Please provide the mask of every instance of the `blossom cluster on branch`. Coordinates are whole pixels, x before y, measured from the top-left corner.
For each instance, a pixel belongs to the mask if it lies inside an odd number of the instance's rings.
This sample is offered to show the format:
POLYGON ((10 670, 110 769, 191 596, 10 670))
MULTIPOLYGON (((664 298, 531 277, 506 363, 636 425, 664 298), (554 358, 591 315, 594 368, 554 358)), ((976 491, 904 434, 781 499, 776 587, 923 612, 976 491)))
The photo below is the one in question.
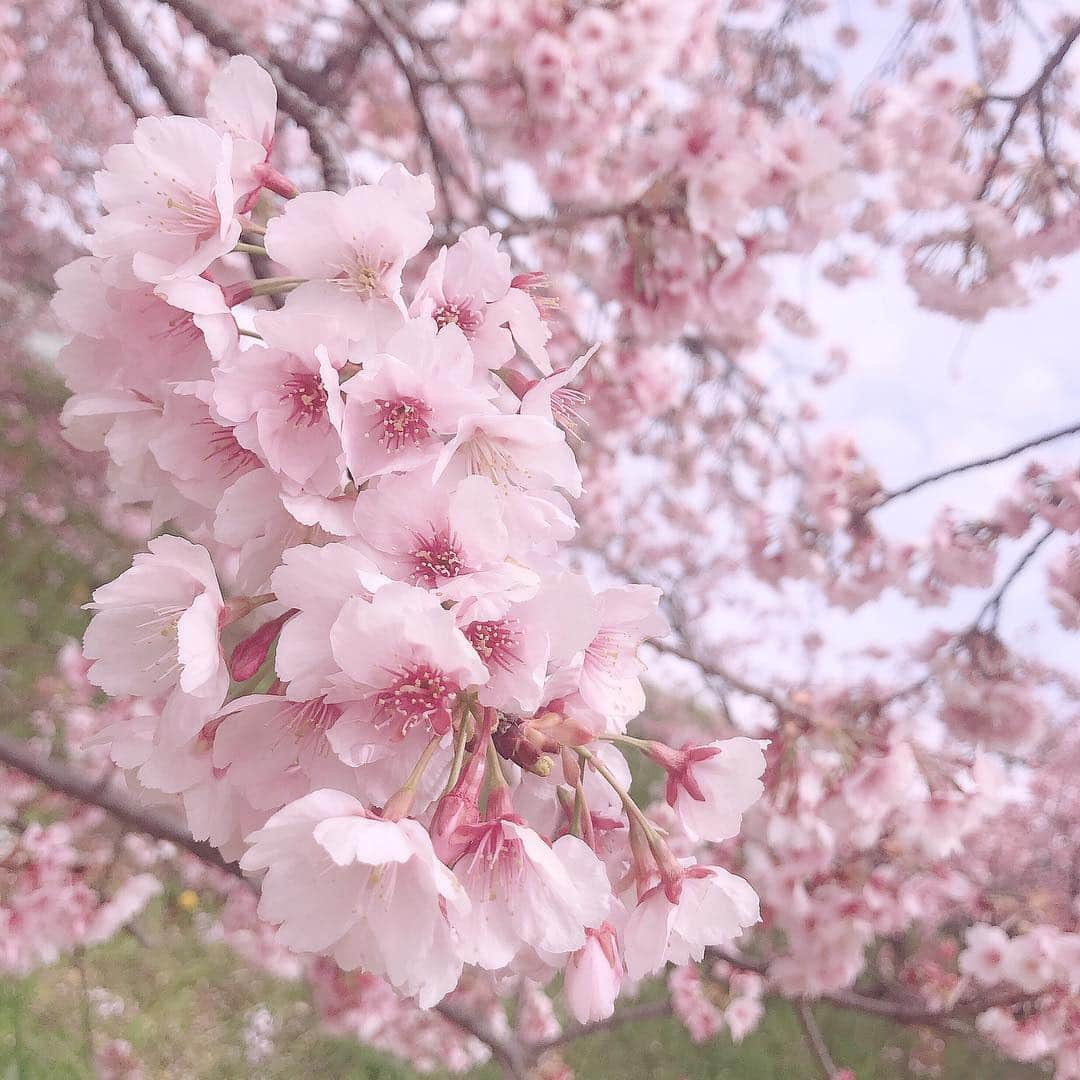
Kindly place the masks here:
POLYGON ((96 182, 106 209, 87 256, 61 271, 55 307, 75 335, 59 359, 73 393, 64 409, 68 434, 82 448, 108 453, 111 487, 122 499, 151 502, 155 521, 178 524, 189 538, 160 534, 123 574, 95 591, 84 645, 91 683, 140 703, 97 736, 140 788, 176 798, 192 832, 262 879, 259 911, 284 945, 378 975, 429 1007, 456 987, 465 965, 540 976, 565 969, 566 1002, 582 1022, 610 1016, 624 972, 635 980, 729 942, 758 917, 755 893, 726 869, 676 854, 630 796, 624 742, 668 770, 668 799, 688 835, 702 842, 729 839, 761 790, 762 744, 743 737, 676 750, 624 734, 644 705, 637 646, 665 629, 654 587, 626 585, 597 591, 559 558, 576 525, 567 497, 581 495, 581 477, 565 432, 576 399, 569 385, 587 359, 556 372, 547 353, 540 274, 514 275, 495 235, 475 228, 442 250, 411 289, 402 282, 431 238, 432 184, 396 166, 375 185, 302 194, 266 161, 275 136, 274 84, 252 59, 229 62, 209 88, 206 118, 141 119, 131 142, 111 149, 96 182), (287 273, 260 281, 215 280, 231 253, 261 248, 287 273), (289 200, 264 226, 248 216, 267 191, 289 200), (283 294, 281 309, 238 316, 248 299, 283 294))
MULTIPOLYGON (((1079 1075, 1075 941, 1080 932, 1074 679, 1012 640, 1002 613, 1020 576, 1044 580, 1045 622, 1080 627, 1080 481, 1073 461, 1052 458, 1080 429, 1065 415, 1056 429, 890 489, 856 440, 819 430, 818 393, 860 362, 820 343, 828 329, 790 287, 793 268, 842 290, 876 276, 923 307, 972 323, 1031 301, 1080 244, 1071 84, 1080 20, 999 0, 880 3, 874 16, 818 0, 360 1, 208 4, 193 0, 50 0, 11 7, 0 2, 0 114, 4 335, 22 346, 55 270, 89 234, 91 255, 61 270, 54 313, 73 338, 58 362, 73 393, 63 413, 69 440, 104 457, 114 519, 170 528, 97 596, 87 644, 96 682, 113 695, 98 743, 145 802, 180 809, 203 855, 262 876, 262 904, 234 878, 217 934, 252 962, 309 979, 326 1022, 427 1066, 437 1059, 465 1069, 490 1050, 513 1075, 575 1035, 620 1020, 614 998, 671 960, 670 1001, 623 1007, 624 1019, 674 1009, 694 1038, 745 1037, 773 994, 793 1000, 822 1075, 838 1076, 806 1002, 815 998, 937 1032, 978 1032, 1013 1059, 1053 1061, 1062 1078, 1079 1075), (977 514, 940 504, 924 536, 895 538, 891 507, 990 465, 1011 476, 977 514), (894 641, 891 608, 855 657, 835 650, 828 622, 886 599, 948 621, 912 644, 894 641), (664 797, 636 805, 624 751, 651 761, 664 797), (861 84, 856 53, 891 12, 896 34, 861 84), (564 1001, 579 1023, 560 1033, 543 982, 561 969, 564 1001), (657 657, 646 713, 636 646, 650 637, 657 657), (435 1013, 400 998, 393 986, 431 1003, 457 983, 435 1013), (379 912, 410 910, 408 940, 379 912)), ((0 475, 0 493, 34 522, 64 511, 0 475)), ((940 1068, 942 1051, 928 1044, 919 1068, 940 1068)))

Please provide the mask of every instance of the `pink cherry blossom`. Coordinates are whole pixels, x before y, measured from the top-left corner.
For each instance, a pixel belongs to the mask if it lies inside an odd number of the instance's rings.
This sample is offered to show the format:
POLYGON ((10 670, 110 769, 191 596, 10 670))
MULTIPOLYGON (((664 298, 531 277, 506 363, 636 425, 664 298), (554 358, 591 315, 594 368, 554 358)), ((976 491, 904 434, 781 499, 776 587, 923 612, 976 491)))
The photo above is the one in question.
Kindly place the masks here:
POLYGON ((588 930, 585 944, 569 960, 565 970, 563 992, 568 1008, 575 1019, 582 1024, 605 1019, 613 1014, 624 972, 615 930, 610 924, 604 923, 588 930))
POLYGON ((462 964, 445 911, 457 917, 468 910, 469 900, 451 872, 435 858, 427 832, 414 820, 390 821, 371 816, 359 801, 341 792, 319 789, 284 807, 251 836, 242 863, 247 870, 266 869, 259 908, 261 917, 279 924, 277 939, 290 948, 329 953, 347 970, 360 967, 383 976, 403 994, 416 997, 421 1007, 430 1007, 456 984, 462 964))
POLYGON ((677 903, 670 901, 660 885, 649 891, 631 911, 623 932, 624 952, 627 975, 633 979, 640 979, 659 970, 665 963, 684 964, 701 959, 707 946, 723 944, 735 940, 744 929, 759 921, 758 898, 746 881, 718 867, 696 867, 683 879, 681 897, 677 903))
POLYGON ((335 695, 340 700, 354 700, 363 706, 370 723, 404 735, 416 724, 426 731, 442 734, 451 728, 455 698, 463 690, 485 683, 489 673, 436 595, 414 586, 393 582, 378 589, 370 600, 357 598, 346 601, 330 631, 331 649, 343 675, 335 680, 335 695))
POLYGON ((469 341, 480 363, 489 368, 500 368, 514 359, 516 343, 543 374, 550 374, 551 366, 545 346, 551 335, 529 293, 514 286, 510 257, 498 247, 499 238, 480 226, 465 231, 452 247, 440 251, 417 290, 410 310, 413 315, 427 315, 440 327, 457 325, 469 341))
POLYGON ((149 552, 135 556, 132 567, 112 582, 95 591, 92 607, 95 612, 84 640, 85 656, 94 661, 88 674, 93 682, 111 694, 134 694, 150 697, 170 696, 170 712, 176 712, 179 733, 200 728, 204 718, 221 704, 228 687, 228 675, 219 640, 219 627, 225 615, 225 605, 210 557, 205 549, 177 537, 161 536, 149 543, 149 552))
POLYGON ((573 836, 562 836, 551 846, 524 824, 509 818, 496 818, 466 828, 471 835, 470 846, 453 867, 472 903, 457 924, 465 960, 493 970, 508 966, 523 948, 532 948, 543 954, 570 954, 585 945, 586 929, 599 924, 609 904, 610 890, 602 864, 585 843, 573 836))
POLYGON ((474 357, 460 330, 449 325, 438 333, 431 324, 421 320, 409 322, 386 342, 385 351, 366 363, 364 369, 345 383, 346 406, 343 432, 349 468, 358 483, 387 472, 406 472, 434 459, 442 449, 443 439, 454 434, 461 417, 482 410, 494 389, 474 378, 474 357))

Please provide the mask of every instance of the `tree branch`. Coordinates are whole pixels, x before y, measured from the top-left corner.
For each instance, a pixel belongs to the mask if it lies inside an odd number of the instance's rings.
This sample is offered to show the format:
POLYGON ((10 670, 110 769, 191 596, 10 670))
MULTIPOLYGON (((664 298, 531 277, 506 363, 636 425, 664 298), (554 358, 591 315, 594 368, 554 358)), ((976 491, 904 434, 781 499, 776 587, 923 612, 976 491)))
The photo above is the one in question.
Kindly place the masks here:
POLYGON ((448 175, 457 178, 456 171, 437 140, 428 119, 422 96, 422 87, 409 65, 398 49, 390 30, 384 26, 380 17, 373 5, 364 0, 355 0, 356 4, 365 14, 375 35, 383 43, 395 65, 405 79, 423 140, 427 144, 432 167, 444 206, 446 221, 450 221, 453 215, 448 188, 448 175))
POLYGON ((535 1044, 535 1050, 539 1052, 571 1043, 583 1037, 631 1023, 669 1016, 672 1012, 672 1006, 669 999, 631 1005, 621 1009, 608 1018, 586 1024, 576 1024, 569 1027, 558 1035, 535 1044))
POLYGON ((1067 31, 1057 49, 1046 61, 1036 78, 1025 90, 1014 96, 987 95, 987 100, 1013 102, 1013 108, 1006 122, 1006 126, 992 148, 990 161, 985 172, 981 186, 976 198, 981 200, 987 194, 1003 158, 1005 147, 1026 107, 1032 102, 1041 102, 1047 83, 1064 61, 1070 50, 1080 35, 1080 19, 1067 31))
POLYGON ((987 616, 992 614, 990 629, 995 628, 997 621, 1003 596, 1006 591, 1048 539, 1055 533, 1055 526, 1048 526, 1021 557, 1013 567, 999 586, 982 607, 974 622, 974 627, 979 627, 987 616))
POLYGON ((55 760, 43 758, 21 741, 0 733, 0 764, 5 764, 38 781, 53 791, 104 810, 130 829, 178 845, 206 863, 247 881, 237 864, 225 860, 217 849, 203 841, 196 841, 180 824, 105 787, 100 783, 55 760))
POLYGON ((801 999, 793 1003, 804 1039, 816 1062, 824 1080, 833 1080, 838 1075, 838 1070, 832 1058, 827 1045, 814 1017, 809 1002, 801 999))
POLYGON ((96 0, 104 17, 115 32, 122 45, 137 61, 171 113, 178 115, 193 116, 194 112, 186 101, 171 72, 160 60, 131 19, 120 0, 96 0))
POLYGON ((476 1038, 489 1047, 493 1056, 502 1066, 506 1074, 516 1080, 524 1080, 528 1072, 529 1063, 525 1052, 516 1040, 505 1040, 493 1032, 473 1014, 452 1001, 445 1000, 435 1006, 435 1010, 447 1020, 476 1038))
MULTIPOLYGON (((307 131, 312 151, 320 161, 326 186, 332 191, 343 192, 350 186, 348 167, 340 150, 325 124, 323 115, 318 105, 305 93, 288 80, 276 58, 271 57, 262 61, 277 88, 279 109, 307 131)), ((212 45, 234 56, 249 54, 251 50, 233 29, 194 0, 159 0, 182 16, 212 45)))
POLYGON ((653 638, 649 643, 654 648, 661 652, 694 664, 706 675, 720 680, 735 690, 748 696, 756 698, 768 704, 782 716, 789 716, 804 720, 810 719, 806 713, 765 688, 750 683, 721 666, 703 661, 686 648, 653 638))
POLYGON ((109 39, 109 25, 106 21, 98 0, 87 0, 86 4, 87 16, 92 30, 92 40, 100 60, 105 75, 117 96, 135 117, 139 119, 148 114, 141 108, 133 91, 117 67, 111 51, 109 39))
POLYGON ((1006 460, 1032 448, 1072 435, 1080 434, 1080 423, 1067 426, 1033 438, 998 453, 944 469, 920 478, 902 487, 886 492, 875 501, 870 509, 878 509, 894 499, 910 494, 928 485, 949 477, 1006 460))

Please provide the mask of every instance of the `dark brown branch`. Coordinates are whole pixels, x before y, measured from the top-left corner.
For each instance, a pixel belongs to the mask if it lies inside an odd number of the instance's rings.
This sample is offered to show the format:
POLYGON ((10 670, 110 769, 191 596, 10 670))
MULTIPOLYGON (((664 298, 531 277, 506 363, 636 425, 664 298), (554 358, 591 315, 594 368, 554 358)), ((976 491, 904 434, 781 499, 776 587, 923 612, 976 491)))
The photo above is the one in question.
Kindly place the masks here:
POLYGON ((654 638, 648 643, 659 651, 696 665, 707 676, 715 678, 725 683, 734 690, 767 703, 782 716, 789 716, 799 719, 809 719, 804 712, 765 688, 750 683, 721 666, 703 660, 697 657, 687 648, 654 638))
POLYGON ((147 114, 140 105, 135 94, 116 65, 110 45, 108 24, 105 19, 98 0, 87 0, 86 7, 92 34, 92 40, 100 60, 105 76, 119 99, 138 120, 147 114))
POLYGON ((873 505, 873 509, 878 509, 894 499, 910 494, 928 485, 949 477, 1003 461, 1035 447, 1072 435, 1080 434, 1080 423, 1067 426, 1033 438, 998 453, 944 469, 920 478, 901 487, 889 491, 880 496, 873 505))
POLYGON ((176 845, 186 850, 207 864, 246 880, 237 864, 226 861, 210 843, 195 840, 180 824, 111 790, 100 782, 83 776, 75 770, 55 760, 43 758, 21 741, 0 733, 0 764, 5 764, 38 781, 53 791, 104 810, 127 828, 176 845))
MULTIPOLYGON (((326 186, 331 190, 341 192, 348 189, 350 182, 347 165, 341 152, 329 131, 319 106, 306 94, 290 82, 274 57, 261 61, 277 87, 279 109, 307 131, 312 151, 320 161, 326 186)), ((234 30, 194 0, 160 0, 182 16, 212 45, 234 56, 251 54, 251 50, 234 30)))
POLYGON ((827 1045, 814 1017, 809 1003, 804 1000, 798 1000, 793 1004, 806 1043, 814 1058, 824 1080, 833 1080, 838 1075, 838 1070, 832 1058, 827 1045))
POLYGON ((627 1023, 632 1023, 669 1016, 673 1012, 669 999, 631 1005, 621 1009, 608 1018, 586 1024, 574 1024, 555 1036, 535 1044, 534 1048, 537 1053, 553 1048, 565 1045, 582 1037, 621 1026, 627 1023))
POLYGON ((489 1047, 493 1056, 503 1068, 506 1074, 516 1080, 524 1080, 528 1073, 529 1065, 528 1056, 516 1040, 505 1040, 493 1032, 472 1013, 452 1001, 445 1000, 435 1006, 435 1010, 445 1019, 470 1034, 489 1047))
POLYGON ((1064 61, 1080 34, 1080 19, 1067 31, 1057 49, 1047 59, 1034 81, 1022 92, 1013 96, 987 95, 988 100, 1011 102, 1013 106, 1002 132, 992 148, 991 155, 977 198, 982 199, 987 194, 1001 163, 1006 145, 1026 107, 1033 102, 1039 107, 1048 82, 1064 61))
POLYGON ((384 25, 374 6, 365 0, 354 0, 365 14, 376 37, 383 43, 393 62, 406 81, 410 98, 417 118, 423 140, 428 148, 432 166, 443 203, 447 222, 453 215, 448 189, 448 176, 457 176, 456 171, 436 138, 428 118, 423 99, 423 89, 417 77, 395 43, 391 31, 384 25))
POLYGON ((1020 574, 1030 561, 1056 530, 1053 526, 1048 526, 1020 558, 1007 575, 1000 585, 988 599, 981 609, 974 623, 975 627, 979 627, 988 616, 990 616, 990 630, 996 626, 1003 596, 1007 590, 1020 574))
POLYGON ((137 61, 171 113, 178 115, 193 116, 193 112, 176 83, 171 72, 160 60, 134 23, 120 0, 97 0, 100 10, 124 47, 137 61))

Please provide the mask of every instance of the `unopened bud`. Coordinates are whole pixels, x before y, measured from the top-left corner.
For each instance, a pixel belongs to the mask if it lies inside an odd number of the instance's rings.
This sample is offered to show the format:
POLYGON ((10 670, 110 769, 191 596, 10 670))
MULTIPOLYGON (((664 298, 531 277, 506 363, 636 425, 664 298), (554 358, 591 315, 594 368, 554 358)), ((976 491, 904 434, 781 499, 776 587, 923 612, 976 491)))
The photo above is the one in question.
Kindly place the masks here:
POLYGON ((255 166, 254 173, 260 184, 267 189, 285 198, 291 199, 299 195, 299 189, 294 183, 275 168, 267 163, 262 163, 255 166))
POLYGON ((243 640, 234 648, 229 661, 229 670, 233 679, 241 683, 253 677, 264 663, 283 625, 299 611, 294 608, 269 621, 243 640))
POLYGON ((453 788, 438 801, 430 829, 433 847, 437 856, 446 864, 451 866, 464 852, 468 846, 468 840, 465 830, 479 821, 479 796, 486 768, 486 756, 482 750, 470 758, 453 788))

